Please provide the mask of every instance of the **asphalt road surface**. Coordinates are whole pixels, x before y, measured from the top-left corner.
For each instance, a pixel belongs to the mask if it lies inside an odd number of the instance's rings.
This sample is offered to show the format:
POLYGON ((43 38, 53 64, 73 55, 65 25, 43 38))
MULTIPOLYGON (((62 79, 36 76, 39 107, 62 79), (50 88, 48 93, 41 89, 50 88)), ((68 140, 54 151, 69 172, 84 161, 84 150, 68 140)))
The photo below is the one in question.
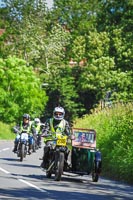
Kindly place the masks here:
POLYGON ((37 200, 41 199, 46 200, 128 200, 133 199, 133 186, 128 185, 104 179, 101 176, 97 183, 92 182, 91 176, 77 176, 73 174, 72 175, 68 174, 62 176, 62 180, 58 182, 54 180, 53 176, 49 179, 45 177, 45 173, 40 167, 41 160, 38 159, 43 156, 43 148, 39 149, 36 153, 33 153, 24 158, 23 162, 20 162, 16 154, 12 153, 13 145, 13 141, 0 141, 0 200, 12 200, 10 199, 17 200, 37 200))

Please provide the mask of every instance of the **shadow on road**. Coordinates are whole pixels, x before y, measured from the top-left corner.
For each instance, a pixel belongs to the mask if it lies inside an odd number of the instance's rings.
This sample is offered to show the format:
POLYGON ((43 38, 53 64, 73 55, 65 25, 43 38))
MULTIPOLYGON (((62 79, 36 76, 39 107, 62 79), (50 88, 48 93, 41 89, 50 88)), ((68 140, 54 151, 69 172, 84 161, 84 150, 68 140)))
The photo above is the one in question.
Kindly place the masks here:
POLYGON ((19 189, 13 188, 9 190, 7 189, 0 189, 0 199, 3 200, 7 199, 22 200, 39 200, 37 199, 50 200, 71 200, 92 200, 113 200, 117 199, 126 200, 132 199, 130 198, 122 197, 122 195, 120 199, 120 196, 116 194, 110 194, 102 193, 99 191, 95 191, 95 193, 91 193, 91 191, 89 191, 85 193, 85 191, 83 192, 76 191, 76 189, 72 191, 59 191, 51 190, 50 188, 46 190, 46 189, 40 191, 33 188, 23 188, 19 189))
POLYGON ((19 161, 18 158, 0 158, 0 160, 13 161, 19 161))
POLYGON ((41 167, 37 165, 27 164, 24 162, 20 162, 20 161, 17 157, 16 159, 12 158, 0 158, 0 160, 10 161, 9 162, 15 161, 15 162, 16 163, 9 163, 7 164, 6 162, 6 165, 18 166, 25 167, 38 168, 39 168, 41 167), (16 162, 17 161, 18 161, 18 165, 16 162))

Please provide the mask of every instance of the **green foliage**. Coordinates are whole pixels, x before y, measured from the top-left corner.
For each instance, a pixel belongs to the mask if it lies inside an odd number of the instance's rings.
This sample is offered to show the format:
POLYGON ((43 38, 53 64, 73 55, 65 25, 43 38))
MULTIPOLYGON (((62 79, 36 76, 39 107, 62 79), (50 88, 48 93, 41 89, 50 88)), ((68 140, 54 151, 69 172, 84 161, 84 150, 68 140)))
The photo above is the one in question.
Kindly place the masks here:
POLYGON ((37 115, 41 114, 47 101, 47 98, 45 92, 40 89, 41 84, 40 80, 34 72, 32 67, 27 67, 25 61, 21 59, 15 57, 11 57, 11 56, 6 59, 0 59, 0 80, 1 84, 0 89, 0 119, 3 121, 8 122, 12 122, 16 119, 22 116, 24 112, 32 114, 37 115))
POLYGON ((90 60, 91 59, 96 59, 101 57, 104 56, 104 57, 109 55, 109 50, 110 40, 109 36, 107 32, 102 32, 98 33, 96 30, 94 31, 89 32, 88 36, 87 37, 87 47, 88 45, 87 50, 89 51, 85 54, 87 54, 87 58, 90 60))
POLYGON ((89 29, 93 29, 93 28, 95 24, 96 15, 95 14, 99 6, 98 0, 92 0, 88 1, 84 0, 85 1, 75 0, 54 0, 54 7, 55 5, 54 13, 54 17, 59 20, 60 23, 65 24, 66 24, 68 28, 72 31, 74 35, 84 35, 89 29))
POLYGON ((4 140, 5 138, 5 140, 14 139, 14 135, 11 130, 11 125, 8 125, 2 122, 0 122, 0 128, 1 126, 0 131, 0 140, 4 140))
POLYGON ((78 36, 78 38, 77 36, 73 42, 72 50, 73 54, 73 59, 79 63, 81 60, 85 58, 85 54, 86 46, 85 38, 82 36, 78 36))
POLYGON ((44 47, 43 42, 45 41, 46 33, 46 20, 47 22, 46 16, 45 5, 43 2, 41 7, 38 5, 36 5, 34 0, 27 1, 23 0, 21 2, 17 0, 11 0, 7 2, 7 7, 9 11, 10 19, 9 24, 6 28, 6 32, 8 32, 8 34, 6 38, 7 41, 8 39, 8 46, 5 42, 5 46, 7 46, 6 51, 7 56, 8 55, 15 55, 20 58, 26 60, 27 64, 34 66, 36 65, 34 64, 40 60, 40 51, 42 51, 44 47))
POLYGON ((98 59, 93 59, 91 63, 86 67, 84 69, 83 73, 81 75, 81 79, 79 81, 82 89, 93 89, 97 91, 98 90, 105 87, 107 88, 111 81, 111 70, 114 66, 114 60, 108 57, 102 57, 98 59))
POLYGON ((74 83, 74 79, 72 76, 72 69, 69 67, 63 66, 61 66, 55 69, 54 67, 53 70, 51 72, 50 76, 45 77, 45 82, 48 83, 47 89, 46 91, 48 96, 50 97, 48 102, 45 114, 45 117, 49 117, 52 115, 54 107, 59 105, 64 107, 66 112, 66 119, 67 117, 70 121, 71 120, 77 115, 77 111, 80 109, 79 105, 81 105, 77 102, 76 104, 76 101, 78 97, 78 95, 77 95, 74 83))
MULTIPOLYGON (((84 0, 54 0, 54 6, 52 10, 47 10, 46 8, 45 1, 23 0, 4 0, 7 4, 6 8, 1 9, 2 16, 1 25, 3 28, 3 23, 6 30, 4 34, 0 38, 0 53, 3 58, 7 58, 8 55, 16 56, 25 60, 27 66, 33 66, 41 80, 43 82, 48 84, 47 94, 49 97, 47 108, 51 110, 56 103, 57 105, 60 98, 61 105, 65 107, 70 118, 77 115, 81 116, 86 113, 89 113, 91 108, 95 107, 99 100, 103 99, 107 91, 109 90, 113 91, 112 100, 122 100, 126 101, 133 98, 132 73, 132 55, 133 50, 132 39, 132 21, 133 4, 131 0, 116 1, 84 0), (64 77, 62 73, 65 64, 67 69, 71 57, 78 64, 72 67, 71 72, 64 77), (53 102, 52 97, 55 96, 55 103, 53 102), (82 66, 80 65, 81 61, 85 61, 82 66)), ((14 113, 16 112, 17 108, 16 102, 12 107, 14 113)), ((6 96, 1 86, 2 99, 6 97, 6 96)), ((48 109, 45 113, 49 113, 48 109)))
POLYGON ((97 147, 101 150, 103 159, 103 175, 104 175, 116 180, 121 180, 129 183, 133 183, 133 179, 132 175, 133 171, 132 169, 133 161, 133 120, 132 103, 126 104, 117 104, 113 107, 109 109, 98 111, 97 109, 90 115, 85 115, 82 119, 78 119, 76 120, 74 125, 75 127, 86 128, 91 128, 96 130, 97 134, 97 147))
POLYGON ((35 1, 24 1, 12 0, 7 6, 8 9, 12 10, 11 15, 11 20, 9 25, 6 29, 9 33, 6 39, 8 42, 8 47, 5 42, 5 46, 7 46, 6 54, 15 55, 25 60, 26 60, 27 65, 31 65, 35 68, 43 69, 49 74, 50 66, 56 63, 60 63, 64 57, 65 53, 65 48, 69 40, 69 33, 65 30, 58 24, 51 24, 49 12, 47 11, 46 6, 44 1, 37 1, 35 4, 35 1), (9 37, 12 35, 14 37, 9 37), (12 9, 13 6, 13 11, 12 9))
POLYGON ((100 31, 105 31, 109 33, 110 41, 110 53, 115 59, 116 67, 121 69, 124 71, 128 70, 132 70, 132 66, 131 64, 133 57, 133 53, 132 55, 133 49, 132 40, 133 36, 132 32, 133 20, 133 2, 130 0, 126 0, 120 1, 111 0, 113 1, 103 1, 101 4, 101 9, 98 11, 97 16, 97 30, 100 31))

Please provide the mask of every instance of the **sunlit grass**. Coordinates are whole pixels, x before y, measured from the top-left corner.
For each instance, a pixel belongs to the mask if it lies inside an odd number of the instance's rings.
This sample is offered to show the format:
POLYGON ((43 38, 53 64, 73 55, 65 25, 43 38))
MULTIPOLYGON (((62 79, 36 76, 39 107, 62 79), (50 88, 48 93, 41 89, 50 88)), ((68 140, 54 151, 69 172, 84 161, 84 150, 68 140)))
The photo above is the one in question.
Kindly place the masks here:
POLYGON ((133 166, 133 115, 133 103, 128 103, 130 104, 120 104, 114 105, 110 108, 106 108, 102 110, 98 109, 93 110, 92 114, 90 115, 86 115, 80 119, 76 119, 74 125, 74 127, 95 129, 97 133, 97 146, 100 150, 102 152, 103 162, 103 168, 102 172, 104 175, 114 179, 125 181, 129 183, 133 183, 133 175, 132 177, 133 170, 132 166, 133 166))
POLYGON ((3 124, 5 123, 0 122, 0 140, 4 139, 8 140, 13 139, 15 138, 14 134, 11 130, 11 125, 3 124))

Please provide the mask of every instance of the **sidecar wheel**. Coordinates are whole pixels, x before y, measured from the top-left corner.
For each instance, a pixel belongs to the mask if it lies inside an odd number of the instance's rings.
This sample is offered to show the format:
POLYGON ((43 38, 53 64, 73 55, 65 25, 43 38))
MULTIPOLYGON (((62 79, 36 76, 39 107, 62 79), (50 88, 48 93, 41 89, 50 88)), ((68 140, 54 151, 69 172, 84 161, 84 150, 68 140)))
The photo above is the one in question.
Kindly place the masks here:
POLYGON ((94 168, 92 174, 92 181, 94 182, 98 182, 100 171, 101 173, 101 162, 99 161, 95 161, 94 164, 94 168))
POLYGON ((94 182, 98 182, 99 176, 98 174, 94 173, 92 175, 92 181, 94 182))

